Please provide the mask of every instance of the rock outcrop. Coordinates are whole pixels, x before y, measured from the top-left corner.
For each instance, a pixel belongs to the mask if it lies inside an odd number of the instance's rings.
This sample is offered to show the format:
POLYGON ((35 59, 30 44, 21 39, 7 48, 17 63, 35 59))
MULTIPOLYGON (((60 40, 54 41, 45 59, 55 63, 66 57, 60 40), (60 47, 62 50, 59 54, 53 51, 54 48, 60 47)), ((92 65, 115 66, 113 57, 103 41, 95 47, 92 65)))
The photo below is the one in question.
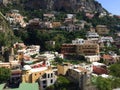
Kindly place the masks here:
POLYGON ((60 11, 73 12, 78 12, 82 11, 87 12, 98 12, 102 13, 107 11, 101 6, 101 4, 94 0, 27 0, 25 3, 25 7, 33 9, 37 9, 52 10, 60 11))

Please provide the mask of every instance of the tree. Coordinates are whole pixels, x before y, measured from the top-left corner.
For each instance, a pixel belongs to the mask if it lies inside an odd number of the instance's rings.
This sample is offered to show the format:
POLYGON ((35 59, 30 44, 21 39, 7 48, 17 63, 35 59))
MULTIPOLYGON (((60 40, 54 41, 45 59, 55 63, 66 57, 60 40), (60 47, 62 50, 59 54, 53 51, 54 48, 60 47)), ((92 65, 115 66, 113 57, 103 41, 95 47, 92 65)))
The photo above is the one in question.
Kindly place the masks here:
POLYGON ((119 88, 120 86, 120 78, 114 78, 112 81, 112 88, 119 88))
POLYGON ((96 82, 97 84, 97 88, 100 90, 112 90, 112 86, 111 88, 112 85, 111 80, 106 78, 98 77, 96 82))
POLYGON ((0 83, 3 83, 7 81, 10 77, 11 73, 10 69, 6 68, 0 68, 0 83))
POLYGON ((58 89, 63 90, 63 88, 65 88, 69 87, 70 82, 66 77, 60 76, 59 76, 55 84, 56 88, 60 88, 58 89))
POLYGON ((54 85, 50 85, 52 86, 49 86, 45 89, 48 90, 54 90, 54 85))
POLYGON ((109 67, 110 73, 112 75, 116 77, 119 77, 120 79, 120 64, 114 64, 109 67))

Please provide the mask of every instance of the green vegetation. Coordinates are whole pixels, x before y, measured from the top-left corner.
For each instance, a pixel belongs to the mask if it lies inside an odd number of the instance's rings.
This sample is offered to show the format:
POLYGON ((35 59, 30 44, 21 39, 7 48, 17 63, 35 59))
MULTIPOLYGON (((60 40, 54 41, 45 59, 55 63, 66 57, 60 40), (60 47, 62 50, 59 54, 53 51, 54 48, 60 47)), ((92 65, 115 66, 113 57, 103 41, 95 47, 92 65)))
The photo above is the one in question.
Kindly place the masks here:
POLYGON ((46 90, 78 90, 78 85, 70 81, 70 80, 63 76, 59 76, 57 80, 54 85, 52 85, 46 88, 46 90))
POLYGON ((112 75, 116 77, 120 78, 120 64, 114 64, 109 67, 110 73, 112 75))
POLYGON ((32 30, 28 29, 30 30, 24 30, 24 31, 22 30, 18 31, 14 31, 14 33, 15 35, 23 40, 24 43, 25 41, 25 44, 29 45, 33 44, 37 44, 41 46, 41 51, 50 50, 56 51, 60 52, 61 46, 63 43, 71 43, 71 39, 72 40, 76 38, 85 38, 85 35, 86 31, 84 30, 72 32, 57 30, 52 30, 48 31, 44 30, 45 31, 39 30, 32 30), (52 48, 48 45, 46 45, 46 41, 50 41, 51 40, 55 41, 55 44, 54 48, 52 48))
POLYGON ((101 90, 112 90, 112 86, 111 88, 112 84, 110 79, 108 79, 100 77, 98 77, 97 80, 96 84, 98 89, 101 90))
POLYGON ((19 38, 15 37, 13 32, 10 27, 8 22, 6 20, 1 12, 0 13, 0 22, 1 20, 0 25, 0 30, 1 28, 0 33, 0 48, 1 46, 5 46, 9 47, 15 42, 21 40, 19 38))
POLYGON ((100 90, 111 90, 115 88, 120 88, 120 78, 112 78, 114 77, 108 78, 103 78, 99 76, 100 77, 92 77, 92 81, 93 85, 94 85, 100 90))
POLYGON ((0 68, 0 83, 4 83, 5 82, 9 79, 11 74, 10 69, 4 68, 0 68))

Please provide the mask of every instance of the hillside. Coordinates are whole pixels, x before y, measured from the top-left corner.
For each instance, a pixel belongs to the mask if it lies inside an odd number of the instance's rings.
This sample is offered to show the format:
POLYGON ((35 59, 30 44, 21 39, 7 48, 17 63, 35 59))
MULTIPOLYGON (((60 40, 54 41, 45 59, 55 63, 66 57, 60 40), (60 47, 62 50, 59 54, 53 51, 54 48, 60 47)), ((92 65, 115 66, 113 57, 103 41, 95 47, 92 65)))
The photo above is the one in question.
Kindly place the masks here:
POLYGON ((1 12, 0 13, 0 47, 3 46, 11 46, 11 44, 15 41, 15 37, 12 30, 11 29, 8 22, 6 20, 1 12))

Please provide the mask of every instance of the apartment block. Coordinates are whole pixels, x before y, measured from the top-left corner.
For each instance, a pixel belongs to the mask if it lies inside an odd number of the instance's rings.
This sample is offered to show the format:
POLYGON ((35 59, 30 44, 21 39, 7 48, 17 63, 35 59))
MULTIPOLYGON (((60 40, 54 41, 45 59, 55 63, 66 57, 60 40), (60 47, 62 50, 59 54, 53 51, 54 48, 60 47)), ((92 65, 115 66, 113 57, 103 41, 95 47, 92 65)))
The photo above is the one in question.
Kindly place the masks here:
POLYGON ((98 55, 99 53, 99 45, 97 44, 89 43, 86 43, 82 44, 63 44, 62 46, 61 53, 64 55, 98 55))
POLYGON ((46 88, 47 87, 54 84, 56 82, 57 78, 55 74, 52 70, 49 70, 45 72, 42 76, 42 78, 41 76, 38 80, 40 86, 40 90, 45 90, 46 88))
POLYGON ((97 44, 91 44, 93 43, 89 44, 77 45, 76 53, 79 55, 98 55, 99 53, 99 45, 97 44))

